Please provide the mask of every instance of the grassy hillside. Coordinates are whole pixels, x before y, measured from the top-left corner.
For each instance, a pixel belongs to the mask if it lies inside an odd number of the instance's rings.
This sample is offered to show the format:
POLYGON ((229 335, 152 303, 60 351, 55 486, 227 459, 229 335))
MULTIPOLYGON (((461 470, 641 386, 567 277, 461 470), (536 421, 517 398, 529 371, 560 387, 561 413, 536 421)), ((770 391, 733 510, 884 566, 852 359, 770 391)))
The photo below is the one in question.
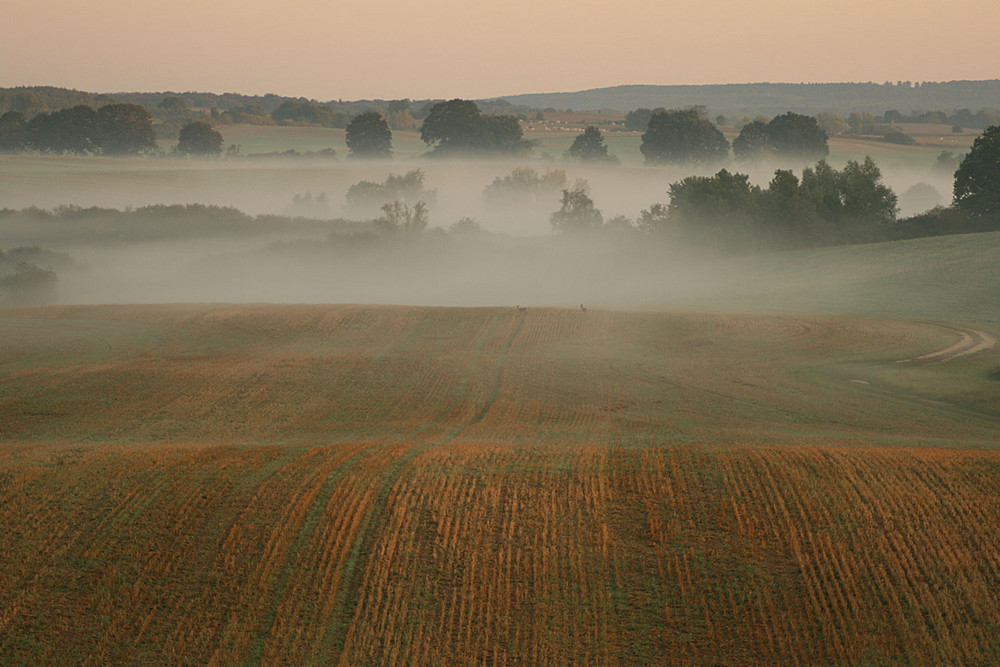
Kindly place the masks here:
POLYGON ((991 663, 1000 658, 1000 601, 994 584, 1000 576, 1000 479, 998 349, 920 358, 971 336, 996 336, 998 329, 856 318, 711 315, 543 309, 446 309, 345 306, 206 306, 13 308, 0 312, 0 654, 14 664, 183 662, 329 664, 558 663, 562 664, 991 663))
POLYGON ((690 293, 678 290, 671 305, 678 306, 762 312, 848 314, 887 317, 962 321, 1000 322, 1000 307, 995 296, 1000 288, 1000 273, 996 269, 1000 253, 1000 232, 949 236, 883 243, 813 249, 757 255, 705 264, 700 273, 693 274, 690 293))

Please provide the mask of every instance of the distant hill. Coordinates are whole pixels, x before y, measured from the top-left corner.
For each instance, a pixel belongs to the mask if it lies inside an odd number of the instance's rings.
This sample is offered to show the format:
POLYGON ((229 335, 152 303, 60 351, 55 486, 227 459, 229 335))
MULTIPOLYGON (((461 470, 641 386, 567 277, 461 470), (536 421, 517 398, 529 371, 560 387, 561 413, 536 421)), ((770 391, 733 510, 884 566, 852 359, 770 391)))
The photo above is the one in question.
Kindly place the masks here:
POLYGON ((853 111, 866 111, 880 114, 892 109, 907 113, 938 110, 949 111, 964 108, 974 111, 1000 108, 1000 80, 975 81, 875 83, 765 83, 710 85, 627 85, 573 92, 513 95, 502 98, 514 104, 543 109, 603 110, 628 111, 638 108, 678 108, 700 105, 706 106, 712 115, 723 114, 736 117, 761 115, 772 116, 788 111, 812 115, 824 111, 844 114, 853 111))
MULTIPOLYGON (((893 109, 906 114, 934 111, 952 112, 965 108, 974 113, 983 109, 1000 110, 1000 79, 979 81, 868 83, 769 83, 671 86, 655 85, 625 85, 574 92, 521 94, 478 100, 483 109, 500 113, 522 113, 545 109, 623 113, 639 108, 679 108, 702 105, 708 108, 711 115, 722 114, 736 119, 761 115, 770 117, 789 111, 812 115, 824 111, 847 114, 853 111, 866 111, 877 115, 893 109)), ((235 93, 185 92, 142 92, 92 93, 60 88, 39 86, 0 89, 0 114, 15 109, 29 117, 41 111, 53 111, 81 104, 97 107, 114 102, 128 102, 154 108, 168 95, 177 95, 191 108, 226 110, 255 103, 270 114, 285 101, 307 99, 273 95, 243 95, 235 93)), ((386 109, 389 102, 380 100, 315 100, 348 117, 370 109, 386 109)), ((411 103, 415 118, 420 118, 434 100, 415 100, 411 103)))

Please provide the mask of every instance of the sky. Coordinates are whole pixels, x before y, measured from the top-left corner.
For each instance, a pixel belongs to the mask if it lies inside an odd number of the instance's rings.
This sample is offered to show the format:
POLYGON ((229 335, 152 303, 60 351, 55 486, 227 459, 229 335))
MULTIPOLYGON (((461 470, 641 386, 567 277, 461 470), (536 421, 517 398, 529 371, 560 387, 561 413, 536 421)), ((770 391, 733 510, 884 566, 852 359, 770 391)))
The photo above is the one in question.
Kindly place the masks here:
POLYGON ((193 91, 300 96, 319 100, 465 98, 479 99, 524 93, 573 91, 625 84, 697 84, 763 82, 929 81, 1000 79, 1000 3, 995 0, 746 0, 380 0, 171 0, 3 0, 5 20, 0 39, 0 87, 50 85, 94 92, 193 91))

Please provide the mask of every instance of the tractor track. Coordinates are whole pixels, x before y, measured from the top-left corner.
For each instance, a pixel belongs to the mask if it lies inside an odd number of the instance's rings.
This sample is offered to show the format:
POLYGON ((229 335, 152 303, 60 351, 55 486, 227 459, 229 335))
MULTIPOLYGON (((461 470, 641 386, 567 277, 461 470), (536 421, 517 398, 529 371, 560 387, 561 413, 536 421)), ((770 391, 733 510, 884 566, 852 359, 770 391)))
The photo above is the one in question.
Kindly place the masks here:
POLYGON ((896 363, 909 363, 913 362, 934 363, 945 363, 963 357, 986 351, 996 346, 997 340, 993 335, 979 330, 938 325, 953 331, 959 335, 959 340, 949 346, 912 358, 898 360, 896 363))

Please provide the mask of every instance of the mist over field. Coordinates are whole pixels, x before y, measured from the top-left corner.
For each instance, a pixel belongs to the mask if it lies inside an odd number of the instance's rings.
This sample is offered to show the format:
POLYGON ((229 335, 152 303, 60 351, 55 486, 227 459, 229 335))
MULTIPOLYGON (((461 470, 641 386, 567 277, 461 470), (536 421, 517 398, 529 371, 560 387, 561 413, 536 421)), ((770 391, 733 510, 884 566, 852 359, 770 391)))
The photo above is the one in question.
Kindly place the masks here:
MULTIPOLYGON (((736 258, 719 255, 676 239, 651 241, 627 227, 582 236, 554 233, 549 216, 559 208, 561 187, 551 187, 526 200, 490 201, 484 192, 492 182, 528 165, 540 175, 564 173, 564 189, 583 184, 606 221, 623 215, 629 224, 654 203, 666 203, 668 185, 691 174, 691 168, 583 165, 560 162, 452 161, 391 162, 269 159, 234 161, 19 157, 16 162, 0 157, 0 200, 6 208, 100 207, 127 210, 154 205, 203 205, 231 207, 250 216, 283 216, 224 227, 173 224, 166 213, 162 224, 149 225, 169 232, 116 231, 99 220, 14 224, 9 220, 0 225, 0 248, 34 245, 71 256, 73 265, 59 270, 58 303, 240 302, 567 306, 708 308, 730 310, 868 312, 876 314, 930 316, 944 303, 951 308, 965 307, 945 290, 941 303, 918 302, 907 285, 881 279, 899 270, 851 248, 834 251, 825 267, 784 252, 778 262, 764 256, 736 258), (428 229, 416 237, 381 238, 371 225, 379 206, 352 206, 346 195, 352 186, 366 180, 377 183, 419 169, 424 181, 418 198, 429 201, 428 229), (473 227, 454 227, 462 219, 474 221, 473 227)), ((949 179, 926 170, 896 168, 884 172, 884 180, 899 194, 919 182, 946 197, 949 179)), ((755 184, 766 186, 776 167, 761 165, 745 170, 755 184)), ((934 265, 917 270, 930 276, 934 265)), ((900 208, 911 205, 901 195, 900 208)))
MULTIPOLYGON (((587 181, 592 197, 607 219, 617 215, 633 217, 653 203, 666 203, 668 185, 692 174, 713 174, 718 168, 623 165, 619 166, 575 164, 557 161, 456 160, 384 161, 311 160, 272 158, 245 160, 158 160, 142 158, 117 158, 50 156, 0 156, 0 207, 15 209, 31 207, 48 208, 67 205, 121 208, 160 204, 210 204, 234 207, 249 214, 306 215, 313 217, 338 217, 344 214, 344 196, 351 186, 363 180, 382 181, 389 175, 420 169, 426 176, 426 188, 437 192, 437 201, 432 210, 431 226, 448 226, 463 217, 477 218, 489 231, 522 235, 547 235, 552 232, 547 215, 559 207, 559 192, 552 192, 546 206, 540 206, 534 215, 497 214, 484 207, 483 190, 495 178, 509 174, 513 169, 529 167, 543 173, 547 170, 565 170, 568 186, 580 179, 587 181), (308 195, 325 195, 328 205, 321 207, 296 207, 294 199, 308 195)), ((951 200, 952 174, 932 171, 930 159, 925 168, 880 163, 884 180, 901 198, 910 187, 922 182, 936 189, 942 205, 951 200)), ((786 162, 728 168, 748 174, 754 183, 765 187, 777 168, 800 170, 809 164, 791 165, 786 162)), ((921 206, 900 201, 901 215, 921 212, 921 206)))

